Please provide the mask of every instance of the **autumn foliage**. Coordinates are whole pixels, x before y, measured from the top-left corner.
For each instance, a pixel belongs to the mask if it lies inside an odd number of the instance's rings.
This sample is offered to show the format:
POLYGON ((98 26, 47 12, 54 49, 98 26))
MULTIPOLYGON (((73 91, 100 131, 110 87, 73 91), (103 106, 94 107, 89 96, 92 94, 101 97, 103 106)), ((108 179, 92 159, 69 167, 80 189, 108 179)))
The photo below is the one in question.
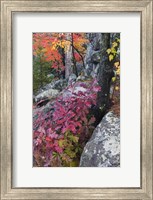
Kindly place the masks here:
POLYGON ((65 54, 71 46, 74 50, 74 58, 76 62, 83 62, 83 58, 85 54, 86 48, 83 46, 88 43, 88 39, 85 38, 85 34, 83 33, 57 33, 34 33, 33 36, 33 52, 34 56, 41 56, 42 60, 47 62, 51 62, 51 66, 49 66, 57 71, 61 71, 65 69, 65 66, 62 57, 61 50, 62 52, 62 49, 65 54))
MULTIPOLYGON (((44 103, 46 99, 34 104, 33 121, 33 160, 34 166, 41 167, 72 167, 79 166, 80 157, 84 147, 93 132, 96 119, 93 113, 91 112, 92 108, 97 106, 98 111, 102 112, 101 107, 97 105, 97 99, 98 93, 102 92, 103 88, 98 81, 98 78, 92 76, 80 81, 79 79, 71 82, 67 82, 66 89, 62 88, 54 99, 47 99, 48 104, 44 107, 38 108, 39 103, 44 103)), ((65 79, 65 72, 67 67, 65 61, 66 54, 71 50, 71 63, 72 72, 76 77, 85 75, 84 74, 85 65, 84 60, 89 41, 85 33, 33 33, 33 58, 34 84, 36 83, 34 90, 35 93, 46 84, 56 80, 65 79), (78 62, 81 69, 79 72, 77 66, 78 62)), ((113 67, 114 76, 110 80, 110 94, 109 98, 110 106, 109 110, 110 110, 119 115, 120 111, 120 61, 119 56, 120 39, 116 38, 105 52, 109 64, 113 67)))
POLYGON ((96 105, 97 92, 101 90, 96 80, 94 80, 87 83, 78 82, 69 86, 64 92, 64 94, 59 96, 51 107, 50 110, 44 113, 44 111, 35 113, 34 122, 34 135, 33 133, 34 141, 34 150, 35 166, 77 166, 79 161, 80 155, 85 144, 91 135, 94 128, 93 125, 95 119, 93 115, 90 115, 89 110, 92 106, 96 105), (82 91, 76 90, 81 87, 82 91), (63 95, 67 92, 67 96, 63 95))

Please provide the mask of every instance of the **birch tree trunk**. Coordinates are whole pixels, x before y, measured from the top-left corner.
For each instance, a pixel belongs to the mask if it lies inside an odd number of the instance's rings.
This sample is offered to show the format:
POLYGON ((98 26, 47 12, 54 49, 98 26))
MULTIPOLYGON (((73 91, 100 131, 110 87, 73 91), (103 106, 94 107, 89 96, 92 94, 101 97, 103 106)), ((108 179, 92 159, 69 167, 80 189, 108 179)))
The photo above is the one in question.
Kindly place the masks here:
MULTIPOLYGON (((72 73, 73 72, 72 67, 73 63, 72 62, 72 47, 73 46, 69 45, 67 51, 65 53, 65 78, 67 79, 72 73)), ((69 42, 71 39, 71 33, 67 33, 66 36, 66 38, 69 42)))

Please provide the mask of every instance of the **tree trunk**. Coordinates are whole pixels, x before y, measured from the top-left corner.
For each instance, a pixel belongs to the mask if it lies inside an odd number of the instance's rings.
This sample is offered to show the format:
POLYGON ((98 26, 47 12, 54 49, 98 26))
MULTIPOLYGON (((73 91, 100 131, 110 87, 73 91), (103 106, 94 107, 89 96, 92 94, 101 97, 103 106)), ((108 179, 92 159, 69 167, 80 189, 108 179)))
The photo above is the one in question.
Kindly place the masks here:
MULTIPOLYGON (((67 51, 66 53, 65 51, 65 77, 66 79, 69 78, 69 77, 72 73, 72 63, 73 65, 72 60, 72 47, 73 46, 69 45, 67 51)), ((69 33, 66 34, 66 38, 69 42, 71 39, 71 34, 69 33)))
POLYGON ((101 36, 101 54, 100 65, 99 70, 97 76, 98 82, 101 87, 101 91, 99 93, 98 91, 97 106, 101 109, 102 113, 105 113, 107 110, 109 106, 109 102, 110 98, 109 99, 110 89, 110 85, 111 79, 113 76, 114 75, 113 70, 113 63, 109 61, 107 52, 106 51, 109 47, 110 49, 110 33, 102 33, 101 36))
POLYGON ((73 38, 73 33, 71 33, 72 49, 72 53, 73 67, 73 72, 78 78, 77 66, 76 65, 76 61, 74 53, 74 49, 73 38))
MULTIPOLYGON (((63 66, 65 66, 66 68, 65 61, 65 55, 64 48, 59 47, 58 50, 62 56, 62 62, 63 66)), ((61 71, 60 75, 64 80, 65 78, 65 70, 64 70, 62 71, 61 71)))

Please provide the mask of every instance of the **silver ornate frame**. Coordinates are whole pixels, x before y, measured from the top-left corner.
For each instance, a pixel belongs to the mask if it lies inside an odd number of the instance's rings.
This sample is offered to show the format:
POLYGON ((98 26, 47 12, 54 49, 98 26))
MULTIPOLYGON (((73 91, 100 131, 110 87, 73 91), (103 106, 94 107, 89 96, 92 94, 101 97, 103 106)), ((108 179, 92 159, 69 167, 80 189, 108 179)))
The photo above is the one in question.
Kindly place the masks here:
POLYGON ((8 200, 26 199, 30 200, 39 199, 43 200, 52 199, 64 199, 62 200, 71 199, 101 199, 108 200, 112 199, 121 200, 153 200, 153 186, 152 167, 153 165, 152 146, 153 118, 152 114, 153 108, 152 104, 153 78, 152 52, 153 44, 152 40, 153 38, 152 29, 153 31, 152 13, 153 11, 152 0, 109 0, 105 1, 101 0, 81 0, 76 1, 70 0, 62 0, 54 1, 50 0, 46 1, 42 0, 35 1, 31 0, 23 0, 25 1, 15 0, 10 1, 6 0, 1 0, 1 70, 0 77, 1 83, 0 82, 1 98, 0 97, 1 104, 1 115, 0 119, 1 125, 0 129, 1 135, 1 147, 0 151, 1 159, 1 200, 8 200), (141 187, 139 188, 13 188, 12 185, 12 120, 12 36, 11 32, 12 26, 12 14, 15 12, 39 12, 79 12, 77 11, 85 12, 139 12, 141 15, 141 187))

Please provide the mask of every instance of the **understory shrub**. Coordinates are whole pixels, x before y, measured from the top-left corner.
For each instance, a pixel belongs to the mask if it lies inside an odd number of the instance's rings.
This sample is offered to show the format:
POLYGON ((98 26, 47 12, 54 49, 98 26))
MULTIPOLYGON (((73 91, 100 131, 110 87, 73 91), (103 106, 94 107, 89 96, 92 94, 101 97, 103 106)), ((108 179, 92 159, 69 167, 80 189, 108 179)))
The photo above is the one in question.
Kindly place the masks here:
POLYGON ((92 133, 94 128, 93 124, 95 120, 94 116, 89 112, 91 106, 96 105, 97 92, 101 90, 100 85, 99 87, 95 78, 91 81, 85 82, 77 82, 71 85, 67 88, 58 96, 56 100, 46 112, 42 111, 37 111, 35 115, 33 125, 34 129, 33 134, 33 148, 34 162, 34 166, 44 166, 48 167, 61 166, 79 166, 79 161, 83 148, 88 140, 92 133))

